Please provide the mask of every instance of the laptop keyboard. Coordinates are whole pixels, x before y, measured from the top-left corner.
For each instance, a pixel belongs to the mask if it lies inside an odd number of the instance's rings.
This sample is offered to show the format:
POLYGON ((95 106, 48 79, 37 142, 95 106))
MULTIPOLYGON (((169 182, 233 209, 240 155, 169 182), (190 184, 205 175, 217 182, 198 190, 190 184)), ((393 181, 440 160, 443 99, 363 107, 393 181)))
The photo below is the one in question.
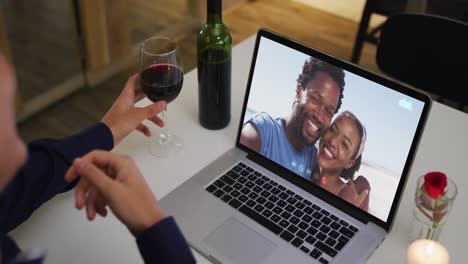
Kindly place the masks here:
POLYGON ((345 221, 299 195, 250 167, 240 162, 229 171, 215 180, 206 190, 257 222, 297 248, 322 263, 329 263, 344 247, 359 230, 345 221))

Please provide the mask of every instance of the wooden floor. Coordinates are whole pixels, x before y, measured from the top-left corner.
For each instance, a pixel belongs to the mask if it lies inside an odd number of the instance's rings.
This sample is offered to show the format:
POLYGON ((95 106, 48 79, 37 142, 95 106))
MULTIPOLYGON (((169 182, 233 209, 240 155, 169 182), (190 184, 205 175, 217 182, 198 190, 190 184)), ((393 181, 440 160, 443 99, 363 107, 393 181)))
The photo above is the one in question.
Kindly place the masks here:
POLYGON ((187 0, 160 0, 156 1, 140 0, 131 0, 129 6, 129 21, 132 43, 135 44, 140 43, 144 40, 152 36, 166 27, 183 22, 191 17, 190 13, 186 4, 187 0))
MULTIPOLYGON (((286 35, 345 60, 349 61, 357 27, 357 23, 304 5, 293 1, 279 0, 259 0, 252 2, 245 2, 234 6, 225 11, 223 15, 224 22, 229 26, 235 45, 255 33, 259 28, 264 27, 286 35)), ((27 142, 37 138, 50 137, 62 137, 70 135, 99 121, 115 99, 129 76, 136 71, 137 60, 133 66, 110 79, 97 87, 84 89, 72 95, 42 112, 19 124, 19 132, 23 139, 27 142)), ((186 32, 178 39, 182 54, 186 73, 196 67, 196 32, 186 32)), ((361 65, 372 70, 376 70, 374 59, 376 48, 371 45, 365 45, 362 55, 361 65)))

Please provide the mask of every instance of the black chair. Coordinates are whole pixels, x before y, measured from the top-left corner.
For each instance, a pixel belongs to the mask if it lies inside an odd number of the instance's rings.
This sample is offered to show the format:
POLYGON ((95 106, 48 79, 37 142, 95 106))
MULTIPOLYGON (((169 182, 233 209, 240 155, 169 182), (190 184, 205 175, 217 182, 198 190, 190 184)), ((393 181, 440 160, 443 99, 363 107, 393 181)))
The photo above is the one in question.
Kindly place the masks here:
POLYGON ((381 28, 383 23, 368 31, 369 24, 372 14, 377 14, 382 15, 387 17, 391 15, 403 12, 405 9, 407 4, 407 0, 367 0, 364 7, 362 14, 355 41, 351 61, 358 64, 364 42, 368 42, 370 43, 377 44, 378 38, 378 34, 381 28))
POLYGON ((468 88, 468 23, 442 16, 426 14, 416 14, 407 13, 390 16, 382 27, 376 55, 377 65, 382 72, 394 78, 427 92, 436 98, 440 97, 456 103, 455 108, 461 109, 468 104, 468 96, 465 95, 468 88))
POLYGON ((468 22, 468 0, 426 0, 426 9, 424 13, 434 14, 452 18, 465 22, 468 22))

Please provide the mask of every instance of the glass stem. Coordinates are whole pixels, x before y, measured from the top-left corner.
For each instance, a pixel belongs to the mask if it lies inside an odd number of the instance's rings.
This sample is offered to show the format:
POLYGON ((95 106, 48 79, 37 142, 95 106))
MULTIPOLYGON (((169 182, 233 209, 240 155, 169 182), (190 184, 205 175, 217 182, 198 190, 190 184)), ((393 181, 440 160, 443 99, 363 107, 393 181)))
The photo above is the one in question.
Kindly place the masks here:
POLYGON ((164 124, 163 131, 160 135, 160 143, 162 144, 166 144, 168 140, 169 136, 168 128, 167 115, 167 105, 166 107, 161 113, 161 119, 163 120, 164 124))

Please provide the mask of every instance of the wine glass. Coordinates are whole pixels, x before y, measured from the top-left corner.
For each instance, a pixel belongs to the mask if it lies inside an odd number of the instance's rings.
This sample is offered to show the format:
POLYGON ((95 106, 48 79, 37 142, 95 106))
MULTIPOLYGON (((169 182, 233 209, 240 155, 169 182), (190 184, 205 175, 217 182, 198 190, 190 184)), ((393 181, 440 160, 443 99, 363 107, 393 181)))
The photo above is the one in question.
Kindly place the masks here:
MULTIPOLYGON (((176 42, 166 37, 153 37, 146 40, 141 44, 140 53, 140 59, 139 80, 141 87, 148 99, 154 102, 165 100, 169 105, 179 94, 183 84, 183 66, 178 46, 176 42)), ((164 121, 165 125, 161 133, 157 137, 151 136, 149 144, 149 149, 151 154, 158 157, 169 157, 182 149, 183 145, 182 139, 168 131, 167 112, 167 107, 161 114, 161 118, 164 121)))

